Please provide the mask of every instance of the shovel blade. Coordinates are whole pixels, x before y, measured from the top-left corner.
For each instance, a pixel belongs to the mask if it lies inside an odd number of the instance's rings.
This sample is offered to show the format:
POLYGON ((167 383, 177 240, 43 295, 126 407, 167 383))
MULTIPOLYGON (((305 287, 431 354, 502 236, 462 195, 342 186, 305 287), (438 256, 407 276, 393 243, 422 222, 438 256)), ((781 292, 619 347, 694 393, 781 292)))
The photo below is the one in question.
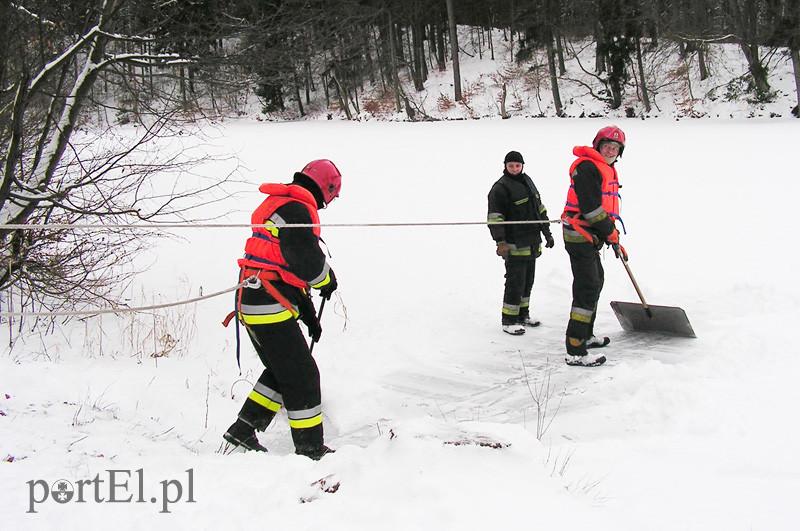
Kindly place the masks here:
POLYGON ((648 305, 650 312, 650 317, 642 304, 616 301, 611 301, 611 306, 620 324, 625 331, 647 332, 655 332, 678 336, 695 338, 696 336, 684 310, 678 307, 648 305))

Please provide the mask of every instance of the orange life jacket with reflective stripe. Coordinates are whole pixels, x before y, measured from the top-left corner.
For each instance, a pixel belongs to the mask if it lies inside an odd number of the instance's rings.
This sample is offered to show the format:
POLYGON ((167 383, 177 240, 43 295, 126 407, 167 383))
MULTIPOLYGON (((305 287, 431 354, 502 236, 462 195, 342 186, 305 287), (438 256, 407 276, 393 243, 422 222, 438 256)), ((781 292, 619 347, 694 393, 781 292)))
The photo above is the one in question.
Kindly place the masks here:
POLYGON ((566 203, 562 218, 575 217, 581 213, 574 185, 573 175, 578 165, 586 160, 593 163, 601 174, 602 180, 601 189, 602 199, 601 206, 612 219, 621 221, 619 204, 620 196, 618 191, 620 187, 617 173, 615 168, 607 163, 603 157, 593 148, 586 146, 575 146, 572 152, 577 158, 569 168, 570 182, 566 203))
MULTIPOLYGON (((237 261, 241 268, 261 269, 271 271, 275 271, 283 282, 304 289, 308 288, 308 283, 289 271, 287 262, 280 249, 279 230, 273 217, 277 210, 282 206, 293 201, 303 204, 308 210, 312 224, 319 224, 319 217, 316 202, 312 193, 300 186, 296 185, 274 184, 266 183, 259 186, 259 191, 269 195, 253 213, 251 217, 251 225, 259 225, 252 228, 252 236, 248 238, 245 244, 245 256, 237 261)), ((311 229, 318 238, 321 231, 318 225, 311 229)))

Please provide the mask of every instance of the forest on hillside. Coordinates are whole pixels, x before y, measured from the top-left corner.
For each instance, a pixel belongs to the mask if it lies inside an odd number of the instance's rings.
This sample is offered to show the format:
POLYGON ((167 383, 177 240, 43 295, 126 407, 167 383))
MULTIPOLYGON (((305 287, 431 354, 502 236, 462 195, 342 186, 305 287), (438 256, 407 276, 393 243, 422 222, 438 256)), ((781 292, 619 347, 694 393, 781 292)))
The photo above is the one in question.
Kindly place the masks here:
POLYGON ((770 60, 777 54, 790 54, 796 83, 800 91, 800 0, 331 0, 323 1, 197 0, 169 1, 81 0, 73 2, 38 1, 0 2, 0 104, 4 110, 0 124, 6 132, 10 106, 19 81, 33 78, 56 58, 69 53, 36 89, 48 94, 64 95, 91 46, 100 66, 87 94, 90 104, 111 103, 123 119, 147 112, 155 102, 227 112, 241 110, 244 94, 252 88, 259 97, 265 114, 292 108, 301 117, 316 93, 350 119, 360 113, 365 85, 378 88, 384 102, 414 117, 409 95, 421 90, 431 71, 454 71, 454 101, 462 98, 458 59, 466 53, 495 58, 493 31, 500 30, 516 61, 523 63, 542 50, 557 115, 563 113, 558 88, 563 77, 570 77, 564 62, 572 43, 592 42, 594 63, 579 66, 601 83, 592 94, 611 109, 619 108, 632 85, 645 112, 651 108, 649 88, 657 82, 646 78, 648 57, 658 55, 664 42, 674 45, 676 54, 695 57, 700 80, 712 75, 707 66, 708 47, 716 43, 737 44, 749 70, 743 87, 754 101, 770 101, 775 95, 768 78, 770 60), (469 43, 458 42, 456 27, 469 27, 469 43))

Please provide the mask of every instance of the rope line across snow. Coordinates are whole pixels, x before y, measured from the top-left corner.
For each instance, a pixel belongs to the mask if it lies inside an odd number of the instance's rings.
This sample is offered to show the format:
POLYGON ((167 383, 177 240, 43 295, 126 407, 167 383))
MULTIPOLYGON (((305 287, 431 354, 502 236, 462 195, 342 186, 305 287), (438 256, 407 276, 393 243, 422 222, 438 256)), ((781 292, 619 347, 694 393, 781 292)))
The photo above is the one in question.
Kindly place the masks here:
MULTIPOLYGON (((257 224, 210 224, 188 223, 171 223, 144 225, 138 224, 54 224, 0 224, 0 230, 60 230, 69 229, 74 230, 117 229, 124 228, 131 229, 154 230, 184 228, 220 228, 254 228, 262 226, 257 224)), ((0 317, 46 317, 91 316, 114 313, 115 314, 132 313, 184 305, 216 297, 235 290, 247 284, 247 280, 233 287, 207 295, 175 302, 131 308, 104 308, 75 311, 28 312, 0 311, 0 317)), ((414 222, 360 223, 277 224, 277 228, 342 227, 416 227, 482 225, 548 224, 559 224, 561 220, 505 221, 498 222, 476 221, 448 222, 414 222)))
MULTIPOLYGON (((228 228, 255 228, 263 226, 258 224, 211 224, 189 223, 155 223, 147 225, 137 224, 54 224, 0 224, 0 230, 62 230, 66 229, 77 230, 110 229, 134 229, 151 230, 189 228, 219 229, 228 228)), ((345 227, 416 227, 439 226, 492 225, 545 224, 559 224, 562 220, 503 221, 498 222, 476 221, 434 222, 405 222, 361 223, 276 224, 276 228, 345 227)))

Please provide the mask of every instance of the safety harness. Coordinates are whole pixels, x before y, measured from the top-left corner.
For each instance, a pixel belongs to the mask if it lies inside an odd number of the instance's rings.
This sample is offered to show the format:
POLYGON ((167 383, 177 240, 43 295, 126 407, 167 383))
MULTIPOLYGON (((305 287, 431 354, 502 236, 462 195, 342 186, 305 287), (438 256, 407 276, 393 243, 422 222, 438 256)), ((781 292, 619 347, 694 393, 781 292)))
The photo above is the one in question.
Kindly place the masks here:
MULTIPOLYGON (((240 268, 239 284, 245 283, 236 291, 236 296, 235 309, 228 314, 222 322, 223 326, 227 327, 234 316, 242 314, 242 295, 244 289, 258 289, 263 287, 266 292, 282 306, 291 313, 293 317, 297 317, 298 313, 294 308, 291 303, 274 285, 272 281, 281 280, 280 275, 275 271, 259 269, 248 267, 240 268)), ((236 328, 236 353, 237 365, 241 371, 240 358, 240 339, 239 324, 243 319, 237 319, 236 328)))

